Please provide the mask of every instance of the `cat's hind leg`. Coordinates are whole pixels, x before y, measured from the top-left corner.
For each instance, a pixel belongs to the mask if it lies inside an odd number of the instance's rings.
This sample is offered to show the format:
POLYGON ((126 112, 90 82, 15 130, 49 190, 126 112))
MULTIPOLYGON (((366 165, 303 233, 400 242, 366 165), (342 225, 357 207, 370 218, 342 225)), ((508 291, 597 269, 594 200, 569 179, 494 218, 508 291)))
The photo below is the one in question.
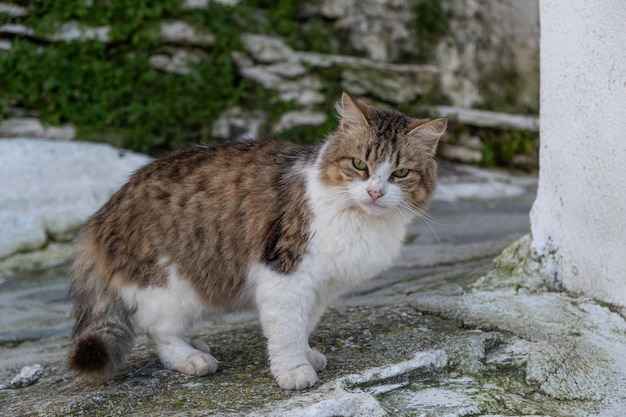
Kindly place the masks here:
POLYGON ((307 359, 313 368, 317 371, 323 371, 326 367, 327 363, 327 359, 325 355, 316 349, 310 348, 306 355, 307 359))
POLYGON ((186 374, 199 376, 213 373, 217 370, 218 362, 209 352, 208 347, 204 342, 198 341, 190 341, 180 335, 170 334, 150 334, 151 339, 154 341, 157 353, 161 361, 166 368, 171 369, 186 374))
POLYGON ((194 323, 203 316, 204 307, 189 283, 179 277, 175 267, 171 266, 166 269, 168 276, 167 286, 153 286, 142 288, 131 286, 122 290, 122 295, 129 308, 133 312, 133 320, 139 329, 145 331, 154 343, 158 356, 165 367, 183 373, 193 375, 205 375, 216 371, 219 362, 209 353, 208 345, 200 341, 190 341, 183 336, 194 323))

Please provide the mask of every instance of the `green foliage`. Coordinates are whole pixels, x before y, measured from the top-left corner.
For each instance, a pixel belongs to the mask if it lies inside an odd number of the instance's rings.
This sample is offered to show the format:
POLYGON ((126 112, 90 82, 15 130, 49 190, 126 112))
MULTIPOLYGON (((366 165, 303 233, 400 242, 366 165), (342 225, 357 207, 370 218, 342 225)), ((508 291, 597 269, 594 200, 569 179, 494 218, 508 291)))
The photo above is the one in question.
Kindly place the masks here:
POLYGON ((56 124, 70 122, 79 126, 81 138, 96 139, 102 135, 113 144, 144 152, 154 151, 161 147, 180 147, 188 141, 208 140, 210 124, 241 92, 234 79, 234 69, 216 53, 196 66, 195 76, 161 73, 151 67, 148 62, 149 54, 138 50, 132 57, 121 57, 99 42, 63 43, 39 51, 37 46, 29 42, 15 42, 10 54, 0 60, 0 69, 6 82, 0 89, 0 94, 28 109, 36 109, 41 112, 44 122, 56 124), (221 80, 217 84, 211 80, 221 80))
MULTIPOLYGON (((39 40, 58 31, 63 22, 76 21, 87 26, 110 26, 110 42, 106 44, 94 41, 50 42, 29 39, 13 40, 11 52, 0 53, 0 120, 9 106, 38 112, 46 124, 72 123, 79 128, 79 138, 106 142, 138 151, 156 154, 191 143, 211 141, 211 126, 222 112, 237 104, 245 108, 263 109, 275 123, 283 113, 298 107, 296 103, 282 101, 275 92, 240 77, 232 58, 232 52, 243 49, 239 36, 245 32, 279 35, 295 50, 334 52, 343 47, 331 44, 335 31, 324 19, 301 15, 309 0, 242 0, 235 8, 211 1, 206 9, 184 10, 180 8, 182 0, 139 0, 131 2, 123 0, 47 0, 28 3, 29 16, 12 19, 0 13, 0 22, 22 23, 35 29, 39 40), (154 54, 169 54, 168 46, 160 44, 158 29, 160 21, 173 19, 184 20, 200 30, 215 35, 216 43, 209 48, 188 48, 204 57, 185 75, 162 72, 152 67, 148 61, 154 54)), ((323 81, 327 101, 318 107, 327 114, 327 121, 319 126, 294 128, 280 134, 280 138, 306 143, 316 143, 335 128, 337 122, 335 104, 342 91, 342 69, 336 66, 314 69, 323 81)), ((481 136, 484 141, 484 160, 487 165, 508 164, 517 153, 536 154, 535 136, 530 132, 485 131, 481 136)), ((421 0, 415 3, 417 39, 426 60, 431 55, 432 47, 447 30, 447 17, 440 0, 421 0)), ((438 83, 416 103, 407 103, 400 108, 414 115, 414 106, 440 104, 444 101, 438 83)), ((493 93, 495 107, 505 106, 512 101, 516 78, 509 74, 500 74, 510 82, 497 94, 493 93)), ((268 136, 272 132, 262 131, 261 136, 268 136)))
POLYGON ((289 36, 298 32, 299 26, 297 20, 297 14, 301 1, 295 0, 280 0, 268 1, 260 0, 256 2, 257 8, 266 10, 268 14, 268 22, 278 35, 289 36))
POLYGON ((301 10, 309 3, 313 3, 313 0, 243 0, 237 7, 241 14, 245 14, 246 25, 244 31, 281 36, 291 47, 297 50, 301 50, 324 53, 333 53, 331 41, 334 35, 329 25, 321 17, 311 16, 304 17, 301 10))
POLYGON ((448 32, 448 16, 443 8, 440 0, 420 0, 414 5, 416 38, 418 49, 418 59, 423 60, 427 60, 431 59, 436 44, 440 38, 448 32))
POLYGON ((154 30, 160 20, 183 13, 176 10, 180 1, 139 1, 131 3, 119 0, 95 1, 88 8, 85 1, 67 0, 30 3, 28 23, 40 34, 53 33, 62 21, 75 20, 91 26, 111 25, 111 43, 105 45, 94 41, 53 43, 44 47, 30 40, 15 40, 11 52, 0 55, 0 73, 4 74, 0 89, 0 109, 9 104, 40 112, 45 123, 71 123, 77 125, 81 139, 102 140, 138 151, 155 153, 161 150, 184 146, 190 142, 210 140, 210 127, 222 111, 243 100, 271 101, 271 94, 239 79, 231 57, 231 51, 240 48, 237 27, 225 6, 212 5, 194 22, 216 35, 217 40, 205 59, 196 64, 189 75, 163 73, 149 66, 149 56, 162 51, 154 30))
POLYGON ((536 157, 538 150, 538 143, 536 133, 526 130, 498 131, 500 130, 484 130, 480 135, 483 141, 483 159, 482 164, 487 165, 510 166, 514 157, 521 154, 536 157))
POLYGON ((419 105, 423 106, 447 105, 451 103, 450 99, 442 93, 441 79, 437 78, 432 84, 432 85, 427 91, 423 93, 419 99, 419 105))
POLYGON ((480 104, 480 107, 487 110, 507 112, 520 112, 535 113, 532 109, 519 108, 519 91, 523 90, 519 74, 513 69, 507 70, 499 69, 486 72, 477 85, 485 98, 486 97, 485 101, 480 104))
MULTIPOLYGON (((243 32, 254 32, 284 36, 297 49, 328 51, 330 46, 322 20, 308 19, 304 26, 298 14, 303 1, 285 0, 274 2, 267 0, 244 0, 235 8, 212 2, 203 10, 181 10, 182 0, 139 0, 131 2, 123 0, 48 0, 28 3, 29 16, 19 21, 34 28, 40 38, 57 32, 64 22, 75 21, 87 26, 110 26, 110 43, 104 44, 94 41, 45 43, 27 39, 14 41, 10 52, 0 55, 0 71, 3 81, 0 85, 0 119, 9 105, 40 113, 43 121, 50 124, 71 123, 77 126, 81 139, 106 141, 115 145, 153 154, 193 142, 210 141, 210 127, 223 111, 236 104, 246 107, 263 108, 274 122, 284 112, 296 106, 278 99, 276 93, 239 77, 232 58, 232 51, 243 49, 238 35, 243 32), (189 75, 166 73, 152 68, 149 62, 150 55, 169 52, 159 41, 158 26, 161 20, 182 19, 204 31, 216 35, 216 43, 207 51, 195 51, 208 56, 193 66, 189 75)), ((294 134, 288 134, 290 139, 307 141, 321 138, 317 133, 294 134)), ((2 14, 3 22, 12 20, 2 14)))
POLYGON ((480 165, 486 167, 506 167, 528 172, 532 172, 538 168, 539 139, 538 133, 528 130, 506 130, 494 128, 481 128, 463 124, 453 118, 449 118, 446 139, 439 144, 439 153, 449 145, 464 145, 459 141, 463 137, 479 137, 482 143, 482 158, 480 165), (520 160, 513 163, 517 156, 524 156, 520 160))
POLYGON ((42 33, 50 33, 59 27, 62 22, 76 20, 90 26, 97 26, 112 25, 110 36, 113 41, 122 41, 133 40, 135 34, 149 22, 155 23, 164 17, 172 16, 178 9, 182 0, 161 0, 157 1, 145 0, 135 0, 131 3, 126 0, 48 0, 37 2, 30 2, 29 9, 29 21, 36 30, 42 33))
POLYGON ((3 24, 11 23, 12 19, 10 15, 7 13, 0 13, 0 25, 5 25, 3 24))

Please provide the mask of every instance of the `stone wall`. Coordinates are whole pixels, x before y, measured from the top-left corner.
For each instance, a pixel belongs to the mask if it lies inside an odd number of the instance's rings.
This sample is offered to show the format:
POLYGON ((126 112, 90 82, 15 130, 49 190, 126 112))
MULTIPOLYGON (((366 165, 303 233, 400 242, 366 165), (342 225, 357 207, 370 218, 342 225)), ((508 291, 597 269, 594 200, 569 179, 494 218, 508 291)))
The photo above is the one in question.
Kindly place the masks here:
POLYGON ((485 107, 497 110, 537 113, 539 94, 539 19, 538 2, 533 0, 500 0, 451 0, 444 3, 450 18, 448 33, 436 45, 436 61, 441 70, 441 80, 443 93, 455 105, 463 107, 485 107))
MULTIPOLYGON (((259 8, 249 11, 253 1, 230 1, 186 0, 165 8, 161 19, 156 17, 122 37, 115 29, 116 22, 94 25, 76 18, 56 23, 52 31, 41 31, 34 26, 28 2, 0 3, 0 61, 14 50, 16 42, 30 42, 44 49, 62 43, 97 42, 107 45, 107 52, 124 48, 130 58, 144 51, 133 51, 140 35, 151 39, 149 65, 159 73, 200 78, 203 83, 223 82, 205 78, 197 69, 198 64, 211 63, 217 49, 223 49, 223 33, 213 33, 196 15, 208 16, 209 22, 219 13, 232 19, 238 39, 230 40, 226 57, 236 65, 234 92, 245 92, 224 101, 218 113, 207 114, 201 122, 190 123, 186 132, 191 140, 213 140, 217 138, 273 135, 291 131, 286 137, 292 139, 305 129, 319 127, 327 131, 334 121, 333 103, 342 89, 376 104, 398 107, 416 115, 437 112, 432 106, 443 104, 464 108, 475 107, 490 110, 535 114, 538 109, 538 1, 471 0, 412 1, 408 0, 303 0, 288 12, 259 8), (262 86, 264 96, 259 98, 254 86, 262 86), (292 23, 291 29, 282 28, 280 22, 292 23)), ((22 100, 14 98, 10 89, 0 88, 0 99, 4 104, 4 121, 0 128, 0 136, 15 136, 21 122, 36 123, 32 119, 22 120, 23 113, 46 118, 46 108, 23 108, 22 100)), ((78 126, 78 139, 86 128, 67 114, 58 118, 78 126)), ((187 121, 182 116, 173 122, 183 126, 187 121)), ((77 136, 71 127, 64 139, 77 136)), ((83 2, 85 10, 95 6, 89 2, 83 2)), ((216 100, 211 97, 201 97, 196 100, 216 100)))
POLYGON ((539 21, 538 2, 533 0, 518 1, 510 0, 448 0, 424 2, 405 0, 325 0, 320 2, 319 13, 347 32, 346 40, 352 49, 375 61, 396 62, 427 63, 435 65, 439 72, 441 98, 455 106, 466 107, 476 106, 498 110, 538 113, 539 67, 539 21), (421 30, 419 25, 429 26, 436 34, 421 30), (435 18, 443 19, 435 29, 435 18), (425 13, 441 17, 420 16, 425 13), (439 4, 442 11, 436 10, 439 4))

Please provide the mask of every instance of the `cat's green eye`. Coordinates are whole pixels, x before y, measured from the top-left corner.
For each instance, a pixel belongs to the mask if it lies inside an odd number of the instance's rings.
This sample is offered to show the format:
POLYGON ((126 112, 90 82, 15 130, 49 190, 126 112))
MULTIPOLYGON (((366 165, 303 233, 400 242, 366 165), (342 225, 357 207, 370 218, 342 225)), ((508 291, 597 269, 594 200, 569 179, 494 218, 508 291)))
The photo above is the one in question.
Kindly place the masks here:
POLYGON ((405 168, 394 171, 392 174, 393 177, 398 178, 402 178, 406 177, 409 173, 409 169, 405 168))
POLYGON ((363 171, 367 170, 367 164, 363 161, 359 159, 353 158, 352 163, 355 169, 363 171))

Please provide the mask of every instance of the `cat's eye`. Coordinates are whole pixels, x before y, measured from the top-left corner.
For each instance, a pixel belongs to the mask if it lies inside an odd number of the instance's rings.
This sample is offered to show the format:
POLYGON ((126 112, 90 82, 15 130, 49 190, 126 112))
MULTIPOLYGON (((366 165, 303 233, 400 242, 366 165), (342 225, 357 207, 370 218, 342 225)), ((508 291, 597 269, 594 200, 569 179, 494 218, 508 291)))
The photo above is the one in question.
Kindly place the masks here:
POLYGON ((398 178, 402 178, 406 177, 409 173, 409 169, 405 168, 394 171, 392 174, 393 177, 398 178))
POLYGON ((363 171, 367 170, 367 164, 363 161, 359 159, 353 158, 352 163, 355 169, 363 171))

